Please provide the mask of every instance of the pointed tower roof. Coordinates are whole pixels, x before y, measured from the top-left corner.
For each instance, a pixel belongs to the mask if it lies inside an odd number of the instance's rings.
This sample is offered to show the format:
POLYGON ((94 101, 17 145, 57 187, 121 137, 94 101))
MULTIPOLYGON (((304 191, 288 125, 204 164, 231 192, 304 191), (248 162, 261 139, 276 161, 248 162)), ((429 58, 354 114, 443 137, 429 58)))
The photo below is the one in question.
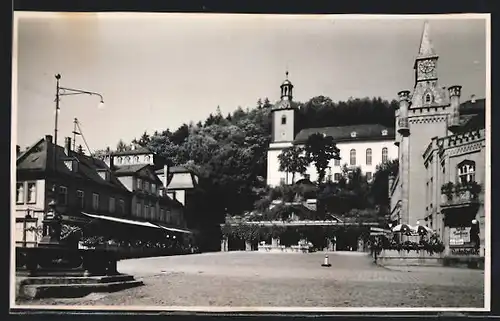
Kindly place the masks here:
POLYGON ((430 36, 430 29, 429 22, 425 21, 420 44, 419 52, 417 58, 418 59, 432 57, 436 57, 437 55, 432 44, 432 42, 430 36))

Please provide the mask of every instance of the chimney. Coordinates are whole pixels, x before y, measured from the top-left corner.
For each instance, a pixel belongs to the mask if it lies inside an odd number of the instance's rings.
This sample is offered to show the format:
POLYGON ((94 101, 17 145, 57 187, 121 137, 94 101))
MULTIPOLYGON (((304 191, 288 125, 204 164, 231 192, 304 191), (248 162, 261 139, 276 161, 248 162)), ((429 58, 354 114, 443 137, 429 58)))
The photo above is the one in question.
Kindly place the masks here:
POLYGON ((21 149, 19 145, 16 145, 16 157, 20 155, 21 151, 21 149))
POLYGON ((476 96, 477 95, 473 94, 471 96, 470 102, 471 100, 471 103, 475 103, 476 101, 476 96))
POLYGON ((52 143, 52 135, 46 135, 45 138, 46 141, 50 143, 52 143))
POLYGON ((163 183, 165 190, 166 191, 168 190, 167 186, 168 182, 169 166, 168 165, 164 165, 163 176, 164 174, 163 183))
POLYGON ((70 156, 71 148, 71 139, 70 137, 66 137, 65 140, 65 144, 64 149, 66 156, 70 156))

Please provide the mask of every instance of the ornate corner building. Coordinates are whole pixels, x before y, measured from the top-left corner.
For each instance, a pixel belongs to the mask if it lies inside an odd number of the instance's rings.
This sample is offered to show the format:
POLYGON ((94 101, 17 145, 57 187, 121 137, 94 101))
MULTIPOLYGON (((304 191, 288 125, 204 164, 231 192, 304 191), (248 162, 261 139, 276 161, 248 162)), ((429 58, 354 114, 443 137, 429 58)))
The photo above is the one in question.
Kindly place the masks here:
POLYGON ((391 220, 395 224, 403 223, 413 225, 424 224, 437 232, 445 244, 445 254, 449 256, 460 255, 484 255, 484 233, 485 225, 484 194, 486 173, 485 116, 485 99, 477 99, 473 96, 465 102, 461 102, 461 86, 440 87, 438 83, 438 57, 431 42, 429 23, 425 22, 419 51, 414 63, 415 81, 413 92, 406 90, 399 92, 399 108, 396 112, 396 145, 399 149, 399 172, 397 177, 393 177, 390 182, 391 220))

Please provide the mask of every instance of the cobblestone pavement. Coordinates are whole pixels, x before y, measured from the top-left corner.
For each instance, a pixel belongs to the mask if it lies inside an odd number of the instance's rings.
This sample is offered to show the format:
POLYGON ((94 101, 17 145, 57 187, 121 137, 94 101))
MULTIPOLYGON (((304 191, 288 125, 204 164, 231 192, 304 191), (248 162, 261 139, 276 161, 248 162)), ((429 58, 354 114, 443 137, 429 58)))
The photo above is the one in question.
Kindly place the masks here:
POLYGON ((119 261, 119 272, 132 274, 138 279, 143 279, 145 286, 108 294, 91 295, 85 298, 75 299, 47 299, 28 302, 32 304, 104 305, 163 306, 285 306, 310 307, 484 307, 484 271, 476 270, 438 267, 434 268, 400 268, 390 269, 374 265, 369 256, 357 254, 343 255, 339 253, 329 253, 331 267, 321 267, 325 253, 298 254, 292 253, 225 252, 119 261))

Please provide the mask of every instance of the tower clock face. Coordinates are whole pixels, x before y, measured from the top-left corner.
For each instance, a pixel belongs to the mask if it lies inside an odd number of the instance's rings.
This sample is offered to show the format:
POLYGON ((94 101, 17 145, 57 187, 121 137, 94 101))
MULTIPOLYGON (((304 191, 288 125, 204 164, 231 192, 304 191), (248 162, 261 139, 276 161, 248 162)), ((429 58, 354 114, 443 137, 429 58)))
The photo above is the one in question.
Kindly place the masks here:
POLYGON ((424 73, 429 73, 433 71, 435 67, 435 62, 430 60, 425 61, 421 62, 419 66, 420 70, 424 73))

